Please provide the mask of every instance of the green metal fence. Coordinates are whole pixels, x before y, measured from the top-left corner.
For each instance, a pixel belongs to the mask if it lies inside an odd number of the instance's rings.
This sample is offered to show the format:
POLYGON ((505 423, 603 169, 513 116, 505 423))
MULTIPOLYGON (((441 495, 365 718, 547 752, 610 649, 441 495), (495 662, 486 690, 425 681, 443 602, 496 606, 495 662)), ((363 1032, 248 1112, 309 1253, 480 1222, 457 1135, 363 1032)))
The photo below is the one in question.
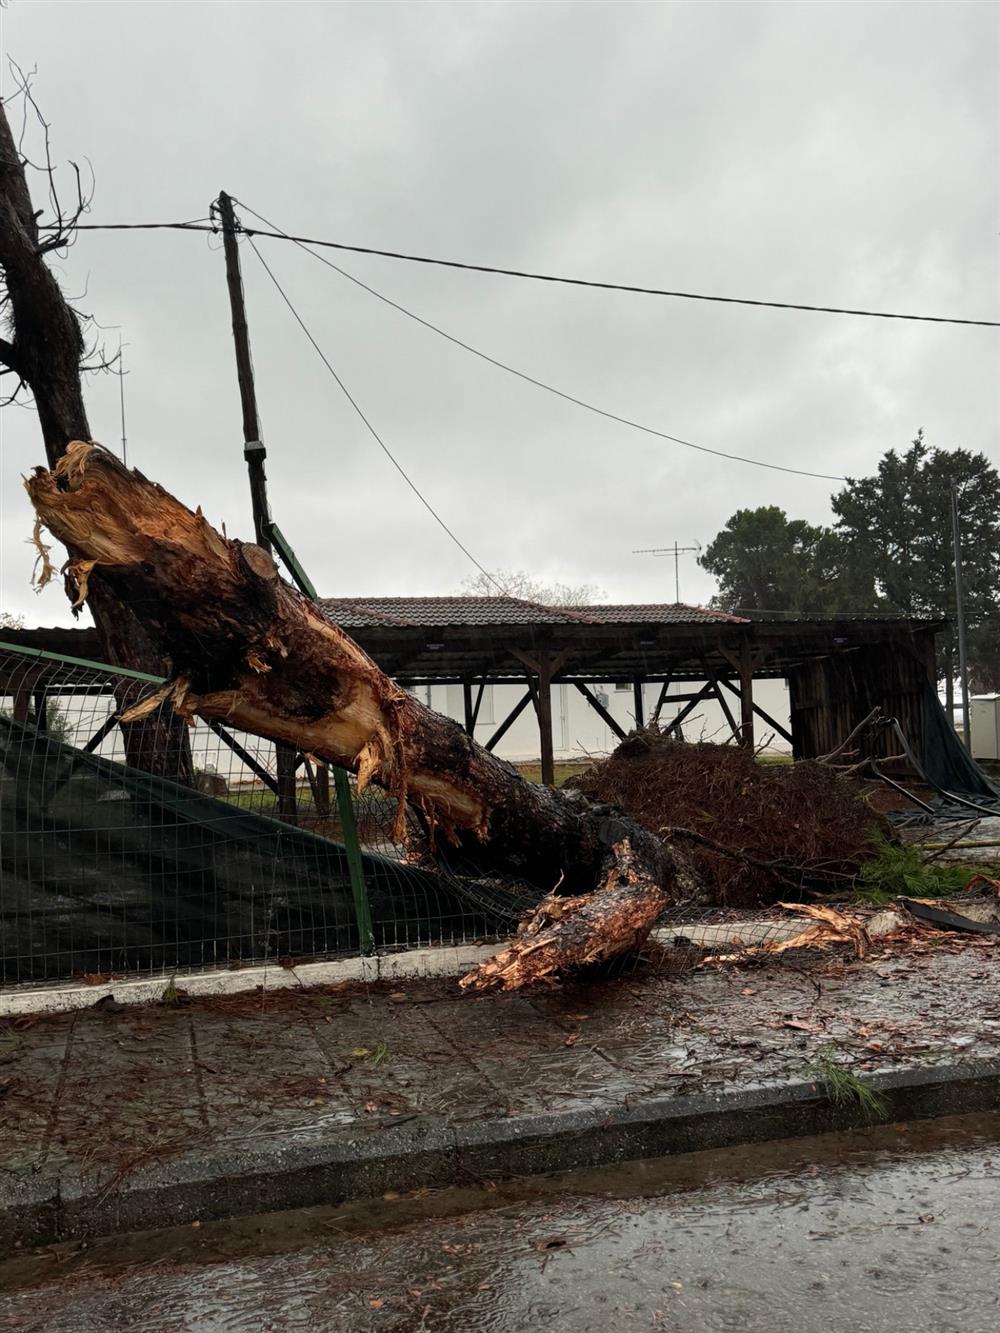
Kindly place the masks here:
POLYGON ((0 643, 0 986, 81 975, 172 971, 179 968, 312 959, 504 935, 526 904, 514 885, 470 880, 432 857, 413 822, 405 847, 394 842, 395 801, 374 788, 358 798, 352 776, 221 725, 187 726, 164 708, 136 724, 118 724, 118 712, 154 692, 158 678, 0 643))

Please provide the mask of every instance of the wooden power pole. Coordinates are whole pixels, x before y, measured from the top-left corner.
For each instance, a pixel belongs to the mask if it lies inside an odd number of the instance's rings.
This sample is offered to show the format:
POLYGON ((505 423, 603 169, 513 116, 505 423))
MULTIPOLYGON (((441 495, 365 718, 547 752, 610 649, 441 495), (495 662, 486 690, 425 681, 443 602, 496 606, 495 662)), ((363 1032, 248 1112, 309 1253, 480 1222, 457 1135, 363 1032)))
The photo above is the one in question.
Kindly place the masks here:
MULTIPOLYGON (((232 198, 223 190, 219 195, 216 205, 221 223, 243 425, 244 455, 248 469, 255 540, 267 553, 272 553, 271 524, 265 469, 266 449, 261 436, 237 237, 237 227, 232 198)), ((296 781, 296 751, 278 743, 276 747, 276 769, 279 817, 288 822, 297 823, 296 781)))

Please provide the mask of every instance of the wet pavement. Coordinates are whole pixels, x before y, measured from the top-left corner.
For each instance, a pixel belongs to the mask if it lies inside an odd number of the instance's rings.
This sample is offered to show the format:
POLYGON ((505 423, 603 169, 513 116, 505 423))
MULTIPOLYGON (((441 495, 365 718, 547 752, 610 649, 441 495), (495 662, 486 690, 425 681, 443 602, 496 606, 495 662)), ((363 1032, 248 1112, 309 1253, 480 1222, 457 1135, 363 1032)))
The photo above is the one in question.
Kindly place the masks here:
POLYGON ((325 1140, 339 1130, 374 1140, 388 1125, 457 1125, 547 1113, 628 1105, 654 1098, 725 1092, 815 1078, 816 1062, 826 1057, 860 1072, 949 1064, 957 1059, 1000 1055, 999 938, 932 934, 883 939, 862 963, 831 955, 672 974, 659 969, 531 994, 466 996, 450 981, 262 993, 140 1008, 103 1004, 73 1014, 0 1020, 0 1189, 70 1173, 106 1192, 137 1168, 304 1133, 325 1140))
POLYGON ((512 1333, 544 1328, 554 1333, 610 1333, 665 1329, 683 1333, 786 1333, 877 1333, 924 1328, 939 1333, 990 1333, 1000 1325, 1000 1209, 1000 1115, 963 1117, 672 1158, 462 1190, 420 1191, 368 1203, 243 1219, 50 1248, 0 1264, 0 1328, 33 1333, 86 1333, 127 1328, 137 1333, 259 1333, 263 1330, 512 1333))

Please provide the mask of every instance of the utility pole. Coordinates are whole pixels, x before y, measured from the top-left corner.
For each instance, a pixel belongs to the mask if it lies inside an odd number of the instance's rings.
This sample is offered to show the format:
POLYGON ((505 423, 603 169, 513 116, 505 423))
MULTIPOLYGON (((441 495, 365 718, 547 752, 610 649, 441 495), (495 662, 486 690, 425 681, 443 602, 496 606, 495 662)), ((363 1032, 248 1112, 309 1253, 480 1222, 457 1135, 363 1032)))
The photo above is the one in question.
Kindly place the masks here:
POLYGON ((971 753, 970 709, 969 700, 966 631, 964 608, 964 593, 960 526, 957 487, 953 482, 951 488, 951 508, 955 580, 956 608, 956 621, 958 637, 959 664, 964 742, 967 749, 971 753))
POLYGON ((672 547, 658 548, 645 548, 633 550, 632 554, 649 554, 655 557, 673 556, 675 565, 675 603, 680 604, 679 563, 680 554, 693 553, 701 553, 702 548, 699 542, 689 546, 681 546, 675 541, 672 547))
MULTIPOLYGON (((222 227, 227 280, 243 423, 244 455, 248 467, 255 538, 257 544, 271 555, 272 545, 264 463, 266 452, 261 437, 238 248, 236 220, 231 197, 222 190, 216 204, 222 227)), ((276 743, 275 754, 279 818, 290 823, 297 823, 296 750, 276 743)))
POLYGON ((243 422, 244 453, 249 475, 252 509, 256 543, 271 554, 272 548, 265 468, 266 451, 261 435, 237 239, 237 228, 232 198, 223 190, 218 196, 217 207, 221 223, 237 370, 243 422))
POLYGON ((127 464, 127 446, 126 429, 124 383, 123 340, 120 332, 119 341, 118 373, 120 386, 120 411, 121 433, 121 455, 123 464, 127 464))

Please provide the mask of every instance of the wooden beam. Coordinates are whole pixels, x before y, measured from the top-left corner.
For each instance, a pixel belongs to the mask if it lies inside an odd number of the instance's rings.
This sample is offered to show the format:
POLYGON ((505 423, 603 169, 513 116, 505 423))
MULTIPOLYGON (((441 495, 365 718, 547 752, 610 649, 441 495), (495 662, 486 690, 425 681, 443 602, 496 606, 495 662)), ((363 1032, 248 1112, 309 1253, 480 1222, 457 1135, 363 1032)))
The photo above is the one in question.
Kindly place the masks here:
POLYGON ((472 690, 471 681, 466 679, 462 681, 463 692, 464 714, 464 727, 467 735, 472 736, 474 733, 475 721, 475 717, 473 709, 472 690))
MULTIPOLYGON (((268 788, 277 794, 279 789, 276 779, 217 721, 209 719, 206 724, 268 788)), ((88 742, 87 749, 96 748, 104 736, 99 732, 88 742)), ((109 721, 113 725, 117 718, 116 714, 109 721)))
POLYGON ((668 689, 673 677, 669 675, 664 678, 662 685, 652 716, 653 723, 658 723, 660 718, 661 711, 665 702, 668 689))
MULTIPOLYGON (((790 743, 793 743, 793 737, 790 731, 770 715, 754 701, 752 706, 753 712, 757 715, 790 743)), ((720 676, 719 683, 740 699, 740 691, 726 678, 720 676)), ((818 703, 810 706, 822 706, 818 703)))
POLYGON ((491 752, 510 728, 524 709, 532 702, 533 692, 530 686, 525 694, 510 712, 493 734, 486 742, 484 748, 491 752))
POLYGON ((740 739, 740 733, 734 716, 725 697, 720 689, 718 680, 713 678, 712 684, 715 696, 723 712, 732 734, 733 738, 738 743, 740 739))
POLYGON ((685 706, 667 726, 667 730, 679 729, 684 720, 692 713, 698 703, 702 701, 710 694, 712 687, 712 682, 707 682, 697 694, 688 697, 689 700, 685 706))
POLYGON ((599 701, 586 684, 578 681, 573 681, 574 687, 582 694, 589 704, 593 708, 620 740, 625 740, 627 734, 613 717, 599 701))
POLYGON ((113 711, 105 721, 89 739, 83 747, 84 753, 91 753, 95 751, 118 723, 117 711, 113 711))

